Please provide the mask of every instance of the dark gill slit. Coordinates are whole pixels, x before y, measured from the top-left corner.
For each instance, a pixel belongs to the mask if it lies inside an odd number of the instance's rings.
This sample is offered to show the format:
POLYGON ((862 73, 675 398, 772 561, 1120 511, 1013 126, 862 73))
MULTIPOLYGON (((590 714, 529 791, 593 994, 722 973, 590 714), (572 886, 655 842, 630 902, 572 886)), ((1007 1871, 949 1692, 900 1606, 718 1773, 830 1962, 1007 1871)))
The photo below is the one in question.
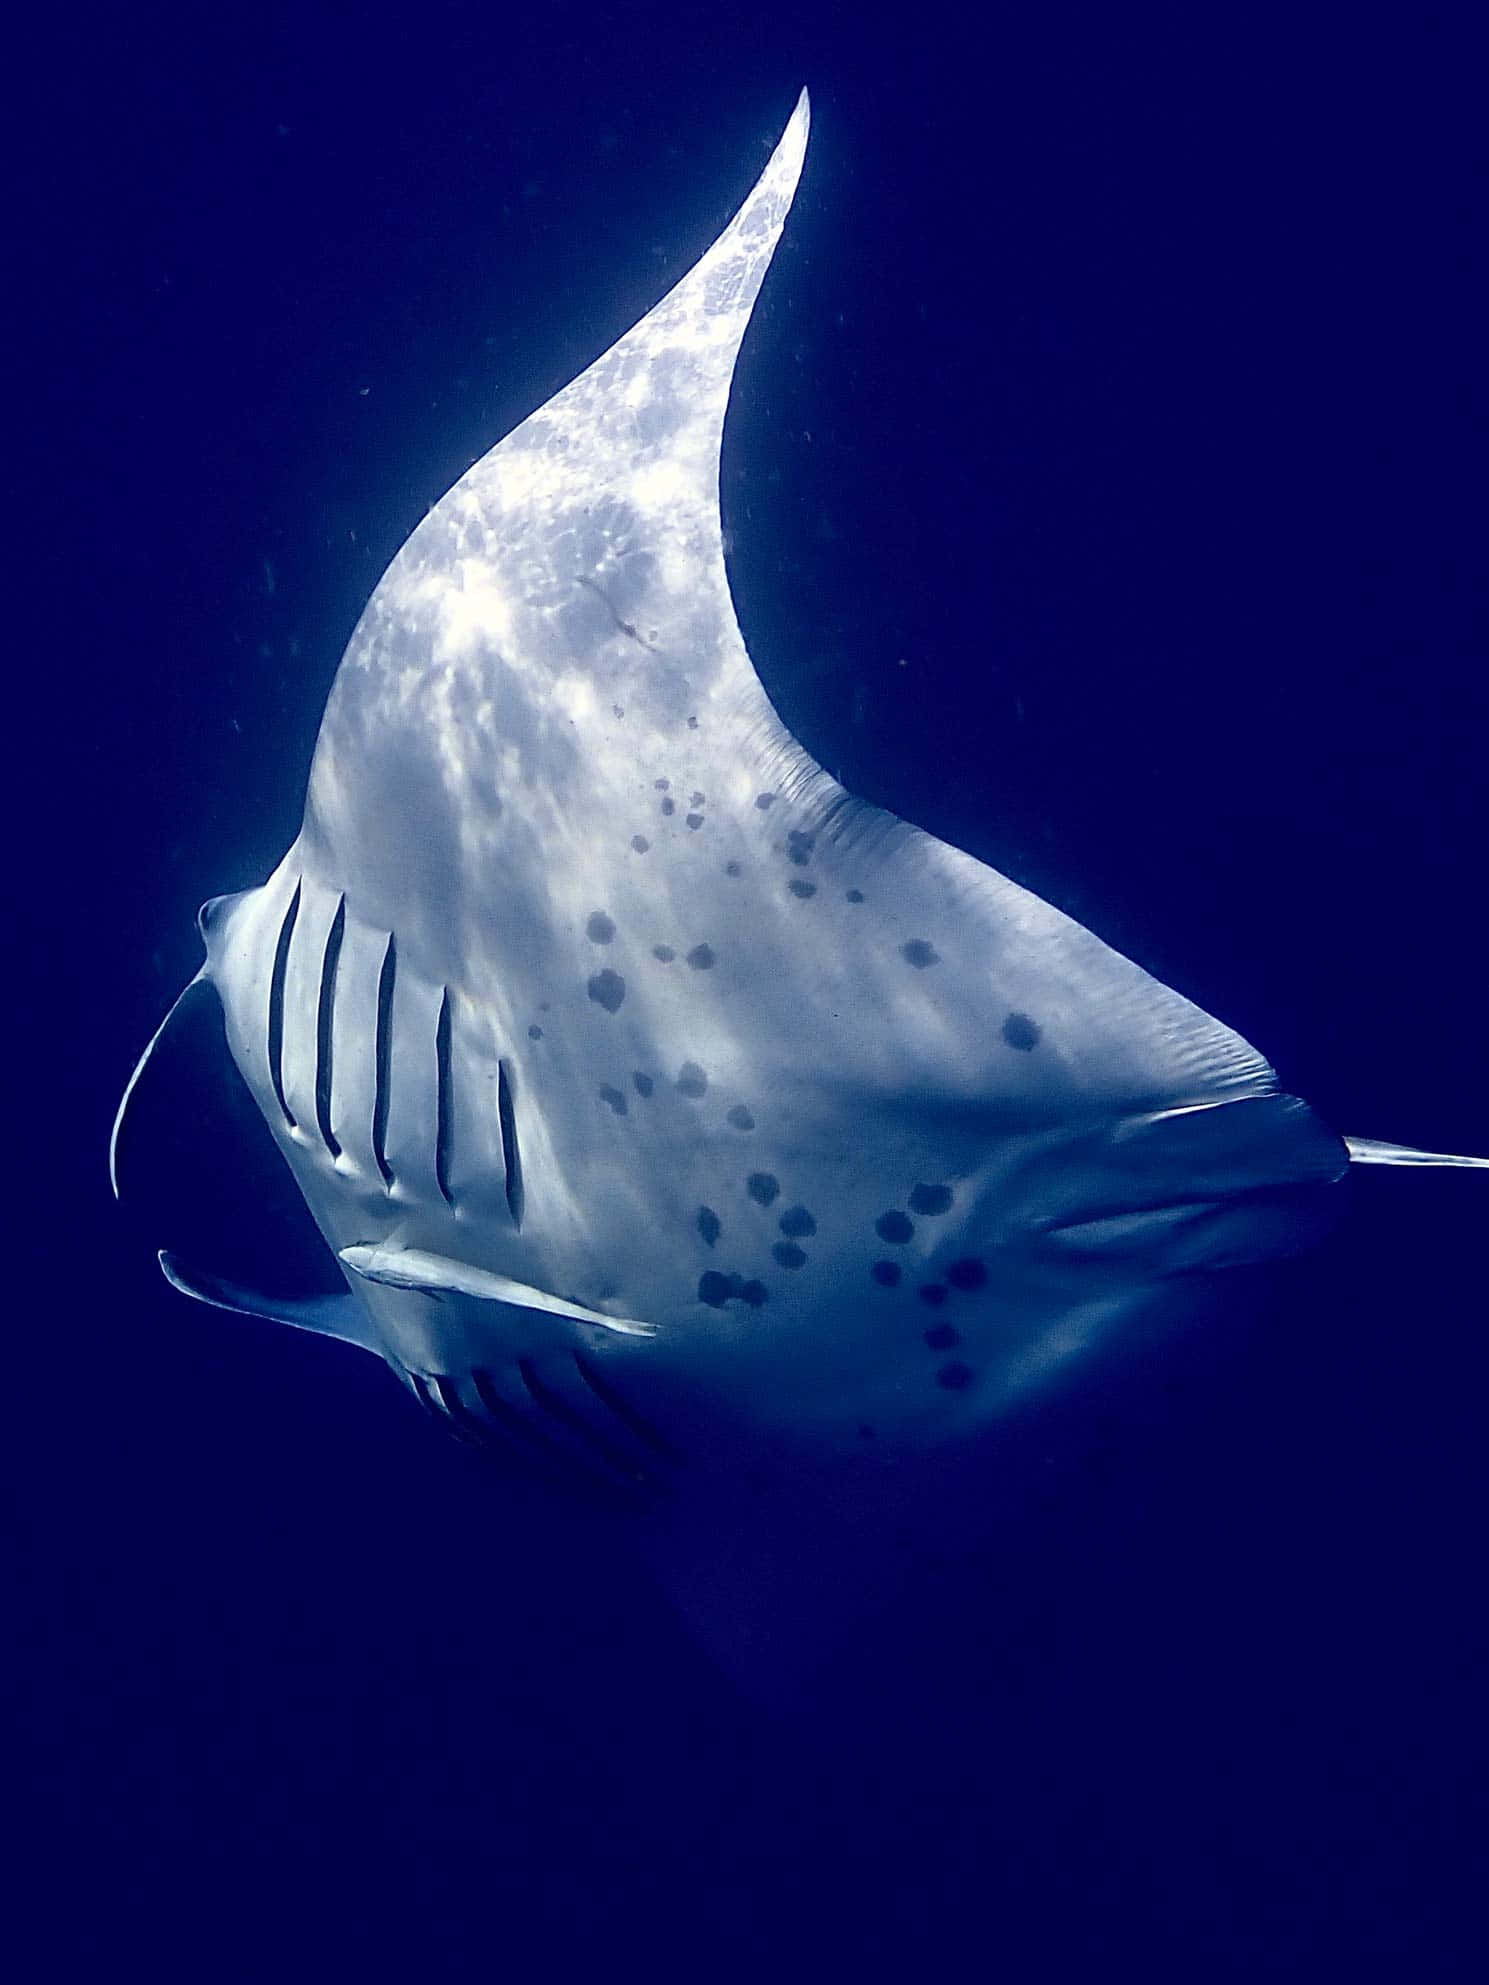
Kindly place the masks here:
POLYGON ((296 1127, 296 1120, 287 1103, 283 1086, 282 1068, 285 984, 290 945, 300 903, 301 885, 298 880, 279 930, 270 984, 267 1023, 267 1049, 269 1072, 272 1087, 286 1124, 292 1129, 296 1127))
POLYGON ((518 1371, 524 1387, 537 1408, 584 1446, 594 1463, 603 1466, 629 1480, 636 1480, 637 1472, 634 1463, 627 1461, 623 1452, 612 1445, 572 1407, 540 1379, 531 1359, 518 1359, 518 1371))
POLYGON ((513 1093, 505 1060, 498 1062, 498 1108, 504 1168, 506 1201, 515 1227, 521 1229, 523 1210, 523 1186, 513 1093))
POLYGON ((435 1167, 436 1179, 440 1193, 447 1203, 453 1206, 449 1177, 452 1137, 452 1079, 451 1064, 452 1042, 451 1002, 449 990, 444 988, 436 1031, 436 1074, 437 1078, 435 1167))
POLYGON ((386 1187, 392 1188, 393 1174, 386 1156, 386 1146, 391 1076, 391 1037, 396 970, 396 947, 394 935, 390 933, 380 972, 378 988, 375 1045, 375 1083, 371 1137, 375 1163, 386 1187))
POLYGON ((580 1377, 594 1396, 619 1420, 636 1439, 660 1456, 672 1460, 677 1459, 676 1450, 621 1397, 582 1354, 574 1352, 574 1362, 580 1377))
POLYGON ((333 1159, 340 1156, 342 1148, 333 1131, 331 1120, 335 992, 345 926, 345 896, 339 901, 327 938, 323 957, 317 1016, 315 1095, 316 1122, 324 1145, 333 1159))

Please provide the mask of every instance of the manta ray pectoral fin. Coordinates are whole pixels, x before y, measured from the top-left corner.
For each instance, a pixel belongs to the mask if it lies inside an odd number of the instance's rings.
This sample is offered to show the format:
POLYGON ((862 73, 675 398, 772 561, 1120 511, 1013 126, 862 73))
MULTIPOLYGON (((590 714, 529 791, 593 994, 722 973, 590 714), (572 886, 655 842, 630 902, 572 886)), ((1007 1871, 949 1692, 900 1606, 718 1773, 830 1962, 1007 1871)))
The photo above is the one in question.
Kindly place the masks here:
POLYGON ((1489 1169, 1489 1158, 1473 1156, 1432 1152, 1380 1140, 1346 1137, 1343 1141, 1353 1164, 1407 1167, 1452 1167, 1472 1169, 1489 1169))
POLYGON ((512 1279, 433 1252, 386 1243, 352 1245, 340 1250, 339 1258, 348 1269, 365 1280, 398 1289, 419 1291, 434 1295, 460 1295, 531 1311, 535 1310, 631 1336, 655 1336, 655 1327, 635 1320, 614 1317, 512 1279))
POLYGON ((367 1317, 359 1302, 349 1293, 300 1298, 275 1296, 254 1290, 187 1263, 166 1249, 157 1254, 162 1271, 170 1285, 185 1295, 215 1308, 283 1323, 381 1353, 381 1348, 369 1334, 367 1317))

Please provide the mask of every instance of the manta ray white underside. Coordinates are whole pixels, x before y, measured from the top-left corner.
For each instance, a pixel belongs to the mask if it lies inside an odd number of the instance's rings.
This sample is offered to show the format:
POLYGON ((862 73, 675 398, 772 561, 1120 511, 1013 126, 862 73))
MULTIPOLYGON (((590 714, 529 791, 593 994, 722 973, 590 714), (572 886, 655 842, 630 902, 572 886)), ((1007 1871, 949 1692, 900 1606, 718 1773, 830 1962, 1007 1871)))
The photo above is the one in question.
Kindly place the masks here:
MULTIPOLYGON (((730 225, 685 278, 588 370, 475 464, 414 531, 373 593, 337 673, 316 749, 301 834, 267 883, 203 911, 206 962, 188 994, 220 1001, 228 1048, 346 1280, 343 1295, 288 1303, 227 1283, 206 1263, 161 1257, 172 1283, 197 1297, 327 1331, 376 1352, 454 1429, 632 1484, 700 1474, 790 1481, 795 1467, 838 1470, 836 1496, 871 1508, 873 1487, 940 1451, 968 1453, 1012 1407, 1145 1319, 1182 1277, 1287 1251, 1307 1229, 1307 1208, 1356 1161, 1481 1164, 1338 1136, 1278 1085, 1258 1051, 1070 919, 962 852, 847 795, 783 730, 746 655, 726 581, 717 490, 722 429, 736 357, 802 170, 809 120, 804 93, 766 169, 730 225)), ((114 1150, 128 1174, 128 1102, 152 1060, 148 1049, 121 1105, 114 1150)))

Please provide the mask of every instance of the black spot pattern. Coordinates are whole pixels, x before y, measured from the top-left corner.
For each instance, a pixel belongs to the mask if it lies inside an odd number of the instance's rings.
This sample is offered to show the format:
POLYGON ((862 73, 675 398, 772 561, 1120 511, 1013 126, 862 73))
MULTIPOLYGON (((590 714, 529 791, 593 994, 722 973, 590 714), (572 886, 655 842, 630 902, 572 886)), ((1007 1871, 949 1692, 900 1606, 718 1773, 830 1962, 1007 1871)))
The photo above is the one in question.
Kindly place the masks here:
POLYGON ((938 1307, 945 1303, 948 1293, 945 1285, 938 1283, 922 1284, 918 1290, 919 1297, 928 1307, 938 1307))
POLYGON ((706 803, 706 798, 703 792, 694 790, 690 795, 690 805, 694 808, 702 808, 706 803))
POLYGON ((817 886, 813 883, 803 880, 797 879, 791 881, 788 886, 791 894, 800 899, 807 899, 815 895, 817 886))
POLYGON ((773 1244, 771 1251, 773 1258, 782 1268, 793 1270, 802 1267, 807 1259, 805 1252, 793 1242, 780 1242, 773 1244))
POLYGON ((921 1215, 930 1216, 942 1215, 950 1209, 953 1199, 952 1189, 944 1184, 917 1183, 910 1192, 909 1200, 912 1210, 921 1215))
POLYGON ((588 997, 612 1015, 620 1008, 625 996, 625 981, 619 974, 608 968, 589 977, 587 984, 588 997))
POLYGON ((627 1115, 628 1106, 627 1099, 622 1091, 611 1085, 600 1085, 599 1096, 617 1116, 627 1115))
POLYGON ((697 830, 703 823, 704 817, 701 813, 691 812, 685 816, 685 824, 691 830, 697 830))
POLYGON ((600 945, 609 944, 613 939, 616 927, 612 919, 602 911, 594 911, 589 917, 586 924, 586 934, 590 941, 600 945))
POLYGON ((653 946, 652 955, 654 959, 665 964, 673 962, 676 955, 675 951, 672 947, 665 945, 653 946))
POLYGON ((746 1184, 748 1195, 761 1206, 770 1206, 779 1195, 780 1187, 778 1179, 772 1174, 765 1172, 754 1172, 749 1175, 746 1184))
POLYGON ((730 861, 725 864, 724 869, 725 875, 732 878, 737 877, 741 874, 741 869, 740 864, 736 861, 730 861))
POLYGON ((687 1098, 694 1100, 701 1098, 706 1092, 708 1085, 706 1074, 702 1067, 692 1061, 683 1063, 679 1071, 676 1086, 679 1092, 687 1098))
POLYGON ((650 1097, 654 1089, 654 1081, 651 1075, 641 1071, 634 1071, 632 1077, 633 1086, 639 1095, 644 1098, 650 1097))
POLYGON ((528 1036, 530 1039, 535 1041, 543 1038, 543 1029, 538 1024, 530 1024, 527 1030, 528 1036))
POLYGON ((815 1235, 817 1228, 816 1220, 806 1207, 795 1205, 783 1212, 778 1222, 781 1233, 797 1239, 815 1235))
POLYGON ((953 1262, 946 1271, 947 1280, 953 1288, 966 1293, 985 1287, 988 1279, 988 1272, 985 1264, 980 1258, 968 1257, 953 1262))
POLYGON ((755 1128, 755 1120, 751 1112, 744 1105, 735 1105, 728 1110, 726 1119, 730 1126, 740 1131, 749 1131, 755 1128))
POLYGON ((669 790, 670 784, 670 780, 666 778, 658 778, 653 782, 654 790, 661 792, 665 792, 669 790))
POLYGON ((961 1343, 960 1333, 950 1324, 939 1324, 924 1331, 924 1341, 930 1349, 938 1351, 953 1349, 961 1343))
POLYGON ((1041 1040, 1041 1029, 1031 1017, 1020 1012, 1009 1012, 1002 1025, 1001 1034, 1006 1044, 1014 1049, 1027 1052, 1035 1048, 1041 1040))
POLYGON ((805 866, 810 860, 815 843, 815 835, 801 830, 789 830, 787 837, 787 849, 789 861, 799 866, 805 866))
POLYGON ((697 1230, 707 1246, 713 1247, 719 1239, 721 1232, 721 1222, 715 1211, 706 1205, 700 1205, 696 1217, 697 1230))
POLYGON ((669 797, 664 797, 660 804, 660 811, 664 817, 672 817, 676 811, 675 802, 669 797))
POLYGON ((939 955, 929 941, 922 939, 912 939, 900 947, 901 954, 908 963, 917 969, 924 969, 939 962, 939 955))
POLYGON ((686 963, 694 970, 710 970, 715 962, 715 955, 710 946, 705 943, 699 943, 686 954, 686 963))
POLYGON ((900 1245, 907 1243, 913 1238, 914 1230, 913 1224, 904 1212, 892 1208, 880 1215, 874 1223, 876 1232, 881 1239, 891 1244, 900 1245))
POLYGON ((756 808, 763 811, 769 810, 774 804, 777 796, 773 793, 759 793, 754 802, 756 808))
POLYGON ((859 904, 865 901, 863 891, 853 888, 845 892, 845 900, 853 904, 859 904))
POLYGON ((708 1270, 698 1280, 698 1299, 713 1308, 722 1308, 731 1299, 740 1300, 750 1307, 760 1307, 767 1299, 767 1291, 764 1284, 757 1280, 745 1280, 737 1274, 725 1274, 715 1270, 708 1270))
POLYGON ((964 1390, 972 1381, 974 1375, 970 1367, 959 1361, 949 1361, 938 1368, 936 1374, 936 1383, 947 1390, 964 1390))
POLYGON ((633 850, 639 854, 643 854, 649 850, 650 842, 645 836, 638 834, 632 837, 630 845, 633 850))
POLYGON ((871 1264, 870 1274, 875 1283, 882 1287, 889 1288, 897 1286, 901 1279, 902 1271, 900 1265, 892 1260, 882 1259, 871 1264))

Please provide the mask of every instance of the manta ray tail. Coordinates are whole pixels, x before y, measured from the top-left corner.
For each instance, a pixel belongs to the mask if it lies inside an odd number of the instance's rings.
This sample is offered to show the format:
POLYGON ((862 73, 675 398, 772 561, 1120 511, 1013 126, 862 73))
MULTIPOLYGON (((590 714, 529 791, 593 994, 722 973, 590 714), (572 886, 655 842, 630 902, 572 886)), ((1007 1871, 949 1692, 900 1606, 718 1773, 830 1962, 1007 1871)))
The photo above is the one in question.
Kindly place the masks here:
POLYGON ((1440 1153, 1373 1139, 1346 1137, 1344 1141, 1352 1163, 1374 1165, 1434 1167, 1453 1167, 1489 1170, 1489 1158, 1476 1156, 1440 1153))

